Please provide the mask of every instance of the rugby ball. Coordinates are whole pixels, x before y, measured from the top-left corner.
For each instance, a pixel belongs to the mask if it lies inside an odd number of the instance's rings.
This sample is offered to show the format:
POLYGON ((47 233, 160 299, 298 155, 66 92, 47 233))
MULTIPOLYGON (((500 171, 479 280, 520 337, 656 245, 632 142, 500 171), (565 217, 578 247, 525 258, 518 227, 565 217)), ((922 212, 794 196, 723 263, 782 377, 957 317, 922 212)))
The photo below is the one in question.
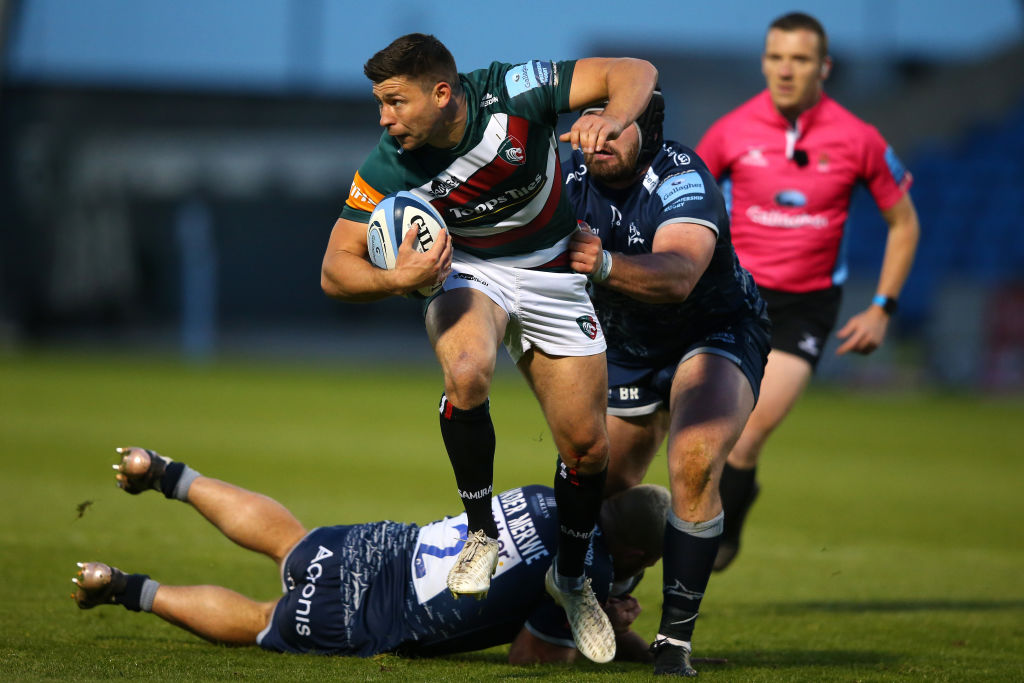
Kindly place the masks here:
MULTIPOLYGON (((418 233, 414 248, 421 253, 427 251, 434 245, 442 230, 446 228, 443 218, 428 201, 409 191, 400 191, 387 196, 378 203, 371 214, 367 230, 367 244, 370 262, 376 267, 389 270, 394 268, 398 249, 407 231, 413 228, 418 233)), ((416 292, 423 296, 430 296, 440 288, 440 284, 421 288, 416 292)))

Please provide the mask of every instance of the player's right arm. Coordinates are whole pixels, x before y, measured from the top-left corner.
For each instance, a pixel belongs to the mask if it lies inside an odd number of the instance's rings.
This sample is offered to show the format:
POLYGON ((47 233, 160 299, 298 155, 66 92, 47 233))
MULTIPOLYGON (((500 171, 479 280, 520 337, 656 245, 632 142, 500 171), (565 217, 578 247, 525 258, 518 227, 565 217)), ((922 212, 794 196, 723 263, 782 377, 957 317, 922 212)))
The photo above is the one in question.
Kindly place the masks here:
POLYGON ((630 628, 640 614, 642 610, 637 600, 628 594, 616 597, 610 596, 602 607, 608 616, 616 637, 616 650, 615 661, 623 661, 648 662, 653 660, 647 640, 630 628))
MULTIPOLYGON (((641 611, 639 604, 632 596, 626 595, 618 598, 610 597, 602 607, 608 615, 614 631, 616 639, 616 661, 650 662, 652 658, 649 652, 649 645, 643 637, 630 628, 641 611)), ((537 636, 524 625, 510 647, 509 654, 509 663, 516 665, 555 662, 573 663, 577 658, 578 650, 574 647, 569 647, 548 641, 537 636)))
MULTIPOLYGON (((684 301, 699 281, 711 260, 717 241, 717 234, 704 225, 685 221, 662 225, 655 234, 651 253, 637 254, 613 253, 613 265, 600 284, 623 293, 634 299, 650 303, 670 303, 684 301)), ((570 265, 575 271, 589 276, 601 271, 605 257, 600 238, 588 231, 580 230, 572 234, 569 247, 570 265)))
POLYGON ((355 302, 378 300, 393 295, 404 295, 443 280, 450 270, 452 253, 451 242, 447 230, 443 230, 434 245, 426 253, 414 250, 416 235, 414 230, 408 231, 396 255, 396 267, 392 271, 378 268, 369 263, 366 236, 367 224, 339 217, 332 230, 322 264, 321 286, 325 294, 334 298, 355 302))

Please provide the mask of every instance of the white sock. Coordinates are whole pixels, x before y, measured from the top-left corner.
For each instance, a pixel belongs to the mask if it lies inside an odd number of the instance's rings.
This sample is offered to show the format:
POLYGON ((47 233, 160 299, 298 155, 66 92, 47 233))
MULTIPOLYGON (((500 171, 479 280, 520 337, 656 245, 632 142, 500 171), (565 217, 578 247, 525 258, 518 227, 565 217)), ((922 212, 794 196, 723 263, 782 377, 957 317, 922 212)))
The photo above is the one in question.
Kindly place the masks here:
POLYGON ((685 641, 672 638, 659 633, 655 638, 655 642, 664 641, 671 645, 682 647, 691 653, 692 651, 691 641, 685 641))

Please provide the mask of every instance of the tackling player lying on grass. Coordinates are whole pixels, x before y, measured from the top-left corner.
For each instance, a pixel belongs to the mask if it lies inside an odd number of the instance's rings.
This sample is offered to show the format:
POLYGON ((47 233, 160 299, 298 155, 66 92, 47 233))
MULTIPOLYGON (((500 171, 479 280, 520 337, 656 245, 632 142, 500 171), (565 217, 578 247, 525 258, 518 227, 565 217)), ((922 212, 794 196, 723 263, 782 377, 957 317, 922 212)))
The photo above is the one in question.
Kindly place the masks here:
MULTIPOLYGON (((171 586, 97 562, 80 562, 73 598, 82 609, 115 603, 134 611, 146 611, 215 643, 258 646, 277 651, 366 656, 388 651, 411 656, 443 655, 511 643, 509 662, 517 664, 573 661, 578 654, 564 612, 545 591, 545 574, 558 547, 557 509, 552 488, 534 485, 504 491, 493 499, 493 515, 498 524, 500 548, 498 568, 487 601, 457 601, 446 588, 446 571, 465 542, 466 513, 422 526, 387 521, 306 529, 283 505, 263 495, 202 475, 186 465, 140 447, 117 448, 122 460, 115 465, 117 485, 132 495, 151 489, 191 505, 223 534, 242 547, 267 555, 280 569, 285 596, 273 601, 257 601, 220 586, 171 586)), ((670 502, 667 490, 658 486, 639 486, 605 501, 588 559, 587 573, 616 634, 617 659, 645 661, 650 657, 646 640, 630 629, 641 608, 630 594, 646 568, 658 561, 670 502)))

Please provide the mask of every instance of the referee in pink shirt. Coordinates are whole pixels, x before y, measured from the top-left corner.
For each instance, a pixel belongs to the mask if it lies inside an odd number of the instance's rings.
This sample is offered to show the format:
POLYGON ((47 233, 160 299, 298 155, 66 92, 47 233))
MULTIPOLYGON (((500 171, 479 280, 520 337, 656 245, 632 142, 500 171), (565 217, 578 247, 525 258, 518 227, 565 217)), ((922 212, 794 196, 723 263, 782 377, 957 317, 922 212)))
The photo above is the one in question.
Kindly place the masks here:
POLYGON ((756 466, 765 441, 793 407, 812 377, 824 346, 836 323, 846 271, 843 245, 851 195, 859 182, 868 188, 888 225, 888 238, 874 298, 838 330, 838 353, 871 353, 881 345, 913 261, 919 237, 918 217, 908 191, 912 178, 878 131, 829 98, 823 87, 832 66, 825 30, 813 16, 794 12, 775 19, 768 29, 761 66, 768 88, 713 123, 695 150, 722 186, 730 205, 733 243, 741 264, 752 274, 769 309, 773 325, 772 346, 761 387, 760 398, 726 464, 720 488, 725 515, 725 527, 714 569, 727 568, 738 552, 742 523, 758 492, 756 466))

